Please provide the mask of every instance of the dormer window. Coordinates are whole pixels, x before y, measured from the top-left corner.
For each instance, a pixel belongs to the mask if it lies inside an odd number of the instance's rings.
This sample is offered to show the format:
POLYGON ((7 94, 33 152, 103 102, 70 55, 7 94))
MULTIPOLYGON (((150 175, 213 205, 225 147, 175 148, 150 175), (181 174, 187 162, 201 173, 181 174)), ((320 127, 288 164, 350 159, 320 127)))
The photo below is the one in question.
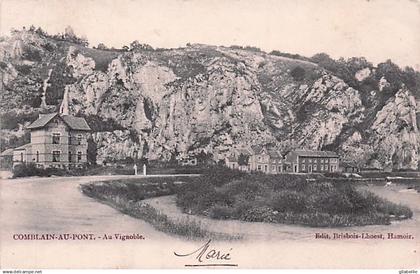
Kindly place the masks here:
POLYGON ((60 142, 60 133, 53 133, 52 136, 52 144, 59 144, 60 142))

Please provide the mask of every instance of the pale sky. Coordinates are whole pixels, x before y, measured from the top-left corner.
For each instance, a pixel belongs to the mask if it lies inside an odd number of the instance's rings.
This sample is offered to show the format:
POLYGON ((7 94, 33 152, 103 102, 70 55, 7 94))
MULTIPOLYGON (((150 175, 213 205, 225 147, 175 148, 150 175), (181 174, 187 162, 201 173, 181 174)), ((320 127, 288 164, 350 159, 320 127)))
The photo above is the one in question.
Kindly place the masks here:
POLYGON ((13 28, 32 25, 40 26, 49 33, 63 32, 67 24, 72 26, 76 34, 86 36, 92 47, 102 42, 109 46, 120 47, 136 40, 153 46, 166 48, 184 46, 187 42, 217 45, 250 45, 259 47, 266 51, 277 50, 309 56, 319 52, 325 52, 336 58, 341 57, 363 56, 375 63, 391 59, 401 66, 410 65, 420 70, 420 0, 188 0, 0 0, 0 35, 6 35, 13 28))

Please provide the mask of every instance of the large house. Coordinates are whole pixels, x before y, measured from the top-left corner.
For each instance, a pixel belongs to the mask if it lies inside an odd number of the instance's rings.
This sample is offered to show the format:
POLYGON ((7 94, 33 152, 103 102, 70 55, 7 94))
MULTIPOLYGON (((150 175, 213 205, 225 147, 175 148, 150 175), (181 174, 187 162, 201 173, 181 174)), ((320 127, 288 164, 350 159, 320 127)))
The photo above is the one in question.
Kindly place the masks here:
POLYGON ((76 117, 69 115, 65 115, 57 113, 51 113, 49 114, 40 114, 39 118, 27 127, 30 131, 31 137, 30 143, 14 149, 13 152, 13 166, 23 163, 34 163, 40 167, 51 167, 64 168, 81 167, 87 163, 87 140, 90 133, 91 129, 84 118, 76 117))
POLYGON ((251 148, 237 149, 233 152, 231 156, 226 158, 225 162, 228 167, 234 169, 238 169, 244 171, 257 171, 270 174, 276 174, 290 171, 290 163, 284 160, 282 156, 276 151, 268 150, 266 147, 255 146, 251 148))
POLYGON ((293 172, 298 173, 315 173, 338 172, 339 170, 339 156, 335 152, 327 151, 300 150, 295 150, 290 152, 286 156, 286 160, 291 163, 293 172))
POLYGON ((275 174, 287 172, 300 173, 317 173, 338 172, 339 161, 339 157, 336 153, 328 151, 295 150, 290 152, 283 158, 281 154, 276 151, 269 150, 264 147, 254 147, 250 149, 236 149, 232 155, 225 160, 228 167, 233 169, 237 169, 245 171, 258 171, 269 174, 275 174))

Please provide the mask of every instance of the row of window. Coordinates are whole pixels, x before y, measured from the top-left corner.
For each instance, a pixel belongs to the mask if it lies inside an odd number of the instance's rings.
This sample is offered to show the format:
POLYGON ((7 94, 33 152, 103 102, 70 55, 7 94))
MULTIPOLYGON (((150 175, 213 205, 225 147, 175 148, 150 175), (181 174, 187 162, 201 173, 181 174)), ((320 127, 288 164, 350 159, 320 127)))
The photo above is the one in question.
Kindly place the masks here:
MULTIPOLYGON (((268 165, 257 165, 257 170, 260 171, 268 172, 268 165)), ((277 166, 277 168, 278 172, 282 172, 282 166, 278 165, 280 166, 277 166)), ((271 166, 271 171, 276 171, 276 166, 274 165, 271 166)), ((233 170, 234 169, 237 167, 235 163, 233 163, 232 166, 233 170)), ((249 164, 248 163, 247 169, 249 170, 251 169, 251 165, 249 164)))
MULTIPOLYGON (((61 151, 53 151, 52 156, 52 162, 60 162, 61 151)), ((77 159, 76 157, 77 162, 80 162, 82 159, 82 152, 78 151, 80 152, 77 152, 77 159)), ((73 155, 70 151, 68 154, 68 161, 71 162, 73 161, 73 155)), ((40 161, 39 155, 40 155, 39 151, 37 151, 35 161, 38 162, 40 161)), ((20 155, 20 161, 23 162, 24 162, 24 155, 22 152, 20 155)))
MULTIPOLYGON (((317 169, 318 165, 314 164, 315 165, 309 165, 307 166, 309 171, 317 171, 317 169)), ((329 165, 325 164, 327 165, 320 165, 320 171, 329 171, 329 165)), ((301 165, 301 170, 304 171, 306 170, 306 165, 304 164, 301 165)), ((332 165, 331 167, 331 171, 335 171, 336 167, 337 166, 332 165)))
MULTIPOLYGON (((318 162, 323 163, 328 163, 328 159, 322 159, 324 158, 318 159, 313 159, 309 158, 309 159, 302 158, 302 163, 306 163, 306 162, 310 163, 314 163, 318 162)), ((337 162, 337 158, 329 158, 329 162, 331 163, 335 163, 337 162)))
MULTIPOLYGON (((53 157, 52 161, 55 162, 60 162, 61 151, 53 151, 52 155, 53 157)), ((77 159, 76 157, 77 162, 80 162, 82 159, 82 152, 78 151, 80 152, 77 152, 77 159)), ((70 151, 68 154, 68 162, 72 162, 73 159, 73 155, 70 151)))
MULTIPOLYGON (((53 133, 52 136, 52 144, 60 144, 60 138, 61 134, 59 133, 53 133)), ((75 144, 79 145, 83 144, 82 143, 83 136, 80 134, 75 137, 75 144)), ((72 141, 74 137, 69 137, 69 143, 72 144, 72 141)))
MULTIPOLYGON (((264 172, 268 172, 268 165, 257 165, 257 170, 259 171, 263 171, 263 166, 264 168, 264 172)), ((282 166, 278 165, 280 166, 277 166, 277 170, 278 172, 282 172, 282 166)), ((274 171, 272 172, 276 171, 276 166, 274 165, 271 166, 271 171, 274 171)))

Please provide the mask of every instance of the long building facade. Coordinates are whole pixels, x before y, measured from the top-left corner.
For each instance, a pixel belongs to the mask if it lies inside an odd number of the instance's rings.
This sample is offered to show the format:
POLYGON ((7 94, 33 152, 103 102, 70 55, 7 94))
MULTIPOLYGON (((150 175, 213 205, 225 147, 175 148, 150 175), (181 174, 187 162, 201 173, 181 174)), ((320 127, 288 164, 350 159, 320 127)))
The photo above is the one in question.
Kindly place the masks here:
POLYGON ((327 151, 298 150, 290 151, 286 156, 286 160, 290 162, 294 173, 318 173, 339 172, 339 156, 335 152, 327 151))
POLYGON ((245 149, 238 149, 229 157, 225 160, 226 164, 229 168, 242 170, 243 171, 256 171, 269 174, 290 173, 320 173, 339 172, 339 157, 336 153, 329 151, 297 150, 290 151, 284 158, 279 152, 267 150, 265 147, 260 148, 245 149), (245 157, 247 161, 243 161, 245 157))
POLYGON ((239 149, 235 150, 233 154, 225 160, 226 164, 229 168, 242 170, 243 171, 252 171, 261 172, 269 174, 275 174, 287 172, 291 172, 290 165, 278 152, 269 150, 264 147, 255 146, 255 147, 244 149, 239 149))

